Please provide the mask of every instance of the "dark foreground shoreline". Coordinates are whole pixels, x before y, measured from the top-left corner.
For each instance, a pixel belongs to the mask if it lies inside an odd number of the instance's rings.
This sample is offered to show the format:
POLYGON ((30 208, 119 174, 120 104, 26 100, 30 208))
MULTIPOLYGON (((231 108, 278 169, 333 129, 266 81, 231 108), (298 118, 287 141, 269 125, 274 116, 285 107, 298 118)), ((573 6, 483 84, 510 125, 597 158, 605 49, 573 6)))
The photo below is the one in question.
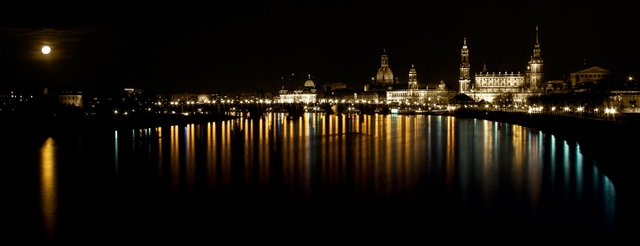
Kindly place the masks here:
POLYGON ((637 209, 640 205, 640 201, 636 200, 637 193, 639 168, 640 162, 638 156, 640 152, 640 121, 632 120, 611 121, 570 117, 561 115, 552 115, 491 111, 459 110, 452 114, 454 117, 474 118, 514 124, 536 129, 579 144, 581 153, 596 161, 596 166, 607 175, 614 184, 616 192, 617 208, 615 209, 625 216, 618 217, 621 227, 615 240, 617 245, 634 239, 636 233, 635 228, 640 219, 640 214, 637 209))

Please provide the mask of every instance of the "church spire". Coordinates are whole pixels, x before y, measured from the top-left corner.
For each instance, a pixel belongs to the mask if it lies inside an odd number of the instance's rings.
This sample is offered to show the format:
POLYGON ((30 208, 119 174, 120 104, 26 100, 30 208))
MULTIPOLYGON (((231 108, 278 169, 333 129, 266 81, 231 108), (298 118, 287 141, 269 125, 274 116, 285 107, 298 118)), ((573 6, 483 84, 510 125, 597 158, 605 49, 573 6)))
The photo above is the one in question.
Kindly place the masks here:
POLYGON ((536 38, 535 42, 532 56, 527 70, 528 76, 527 81, 530 86, 530 90, 535 90, 539 89, 542 85, 543 69, 543 60, 541 56, 541 50, 539 40, 539 29, 536 25, 536 38))
POLYGON ((386 49, 387 48, 383 49, 383 53, 381 57, 381 66, 384 67, 388 67, 388 58, 386 50, 386 49))
POLYGON ((536 38, 535 42, 532 56, 532 60, 541 60, 541 52, 539 40, 539 30, 537 25, 536 27, 536 38))
MULTIPOLYGON (((470 67, 469 60, 469 51, 467 46, 466 37, 464 37, 463 40, 463 45, 461 51, 461 63, 460 67, 463 68, 468 68, 470 67)), ((467 77, 469 76, 462 73, 461 74, 461 78, 463 77, 467 77)))
POLYGON ((469 91, 471 84, 470 86, 471 81, 470 72, 469 51, 468 49, 466 37, 464 37, 463 40, 463 45, 461 51, 460 75, 459 78, 460 89, 460 93, 465 93, 469 91))

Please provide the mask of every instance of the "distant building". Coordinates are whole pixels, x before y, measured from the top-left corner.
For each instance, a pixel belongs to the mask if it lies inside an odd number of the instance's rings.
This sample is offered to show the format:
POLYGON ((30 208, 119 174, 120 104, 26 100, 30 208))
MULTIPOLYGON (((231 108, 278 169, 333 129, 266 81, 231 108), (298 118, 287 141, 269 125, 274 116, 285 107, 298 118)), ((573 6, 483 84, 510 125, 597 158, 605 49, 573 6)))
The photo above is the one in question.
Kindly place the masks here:
POLYGON ((143 95, 144 97, 143 91, 142 89, 128 88, 124 88, 122 92, 121 98, 122 102, 124 102, 128 100, 136 101, 140 101, 143 100, 143 95))
POLYGON ((551 80, 544 83, 544 92, 547 93, 556 92, 565 91, 569 90, 569 85, 566 81, 562 80, 551 80))
POLYGON ((346 89, 347 87, 348 86, 344 83, 332 83, 330 84, 324 84, 323 87, 324 90, 329 91, 337 90, 342 89, 346 89))
POLYGON ((615 90, 610 92, 608 103, 609 105, 617 108, 623 112, 634 113, 640 113, 640 90, 615 90))
POLYGON ((132 88, 124 88, 123 91, 125 94, 130 95, 139 95, 143 93, 143 91, 142 89, 132 88))
POLYGON ((10 82, 9 84, 5 84, 0 86, 0 111, 7 110, 11 111, 21 106, 34 103, 38 94, 34 88, 27 87, 18 85, 14 83, 10 82))
POLYGON ((311 75, 307 75, 310 77, 306 80, 302 89, 297 89, 292 91, 284 89, 279 91, 279 101, 282 103, 315 103, 317 99, 317 95, 316 91, 315 84, 311 79, 311 75))
POLYGON ((82 91, 64 91, 58 94, 58 101, 61 105, 75 107, 82 108, 83 106, 83 98, 82 91))
POLYGON ((408 89, 394 90, 390 90, 386 92, 386 102, 411 103, 438 103, 442 104, 447 102, 450 96, 445 84, 444 81, 440 81, 440 83, 435 90, 429 90, 428 86, 424 89, 419 89, 418 86, 417 73, 415 68, 412 64, 412 67, 409 72, 408 89))
POLYGON ((389 85, 394 83, 394 77, 391 69, 389 66, 388 56, 386 53, 386 49, 384 49, 381 58, 381 64, 380 68, 379 68, 375 78, 375 82, 382 85, 389 85))
POLYGON ((596 66, 592 66, 570 74, 571 87, 574 88, 596 84, 600 81, 608 79, 610 74, 609 70, 596 66))
POLYGON ((417 73, 413 64, 412 64, 409 72, 408 89, 413 90, 419 89, 418 88, 417 73))
POLYGON ((521 92, 526 82, 525 76, 519 72, 515 73, 501 72, 496 73, 494 72, 490 73, 486 72, 484 73, 479 73, 475 75, 475 87, 474 92, 481 92, 504 93, 508 93, 521 92))
POLYGON ((203 103, 207 102, 211 100, 211 95, 209 94, 205 94, 185 93, 182 93, 178 94, 171 94, 171 101, 190 102, 196 102, 203 103))
POLYGON ((304 86, 304 90, 311 91, 315 93, 316 89, 315 87, 315 83, 311 79, 311 75, 307 75, 309 76, 308 80, 305 81, 304 86))
POLYGON ((533 93, 539 92, 542 88, 543 68, 543 62, 538 35, 538 29, 536 26, 536 38, 532 55, 524 73, 518 72, 491 72, 487 72, 485 67, 482 72, 475 74, 475 82, 471 77, 469 55, 466 38, 464 38, 461 53, 460 75, 459 79, 460 93, 466 94, 476 100, 492 101, 497 95, 506 93, 513 94, 523 94, 514 96, 519 100, 525 98, 533 93))
POLYGON ((467 93, 471 91, 472 81, 470 75, 470 71, 469 52, 466 41, 466 37, 464 37, 463 42, 463 46, 461 52, 461 56, 460 75, 459 79, 460 89, 460 93, 467 93))
POLYGON ((452 95, 448 90, 430 90, 423 89, 419 90, 399 90, 387 91, 386 100, 388 102, 394 102, 417 103, 429 103, 446 104, 452 95))
POLYGON ((356 100, 368 102, 379 100, 379 97, 377 93, 373 92, 354 92, 354 93, 346 95, 344 95, 340 97, 341 99, 352 100, 356 100))

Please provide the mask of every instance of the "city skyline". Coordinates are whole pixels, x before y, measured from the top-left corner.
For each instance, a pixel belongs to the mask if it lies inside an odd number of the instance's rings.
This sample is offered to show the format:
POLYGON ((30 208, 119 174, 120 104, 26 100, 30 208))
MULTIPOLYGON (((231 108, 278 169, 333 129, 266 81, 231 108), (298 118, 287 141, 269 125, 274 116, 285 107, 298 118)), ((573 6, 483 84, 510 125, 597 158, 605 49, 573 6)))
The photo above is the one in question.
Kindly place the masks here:
POLYGON ((341 82, 358 89, 376 74, 383 48, 388 52, 390 66, 402 85, 407 83, 410 66, 415 64, 419 83, 436 83, 443 79, 451 89, 457 87, 462 40, 466 37, 470 51, 471 74, 479 72, 486 63, 489 71, 523 71, 534 43, 534 26, 540 26, 540 40, 545 67, 545 80, 564 79, 571 72, 577 71, 584 62, 610 69, 614 75, 622 77, 634 74, 639 66, 630 32, 629 9, 624 6, 581 6, 530 2, 505 4, 501 3, 417 4, 400 3, 375 6, 352 3, 321 3, 306 2, 297 4, 269 3, 219 6, 222 12, 190 6, 131 6, 113 5, 104 7, 103 11, 65 11, 66 5, 45 13, 31 12, 18 8, 1 21, 2 66, 7 69, 2 82, 27 83, 56 87, 73 87, 95 89, 130 87, 184 91, 210 91, 229 92, 261 89, 269 91, 285 86, 300 86, 310 73, 319 84, 341 82), (38 53, 42 45, 52 45, 51 57, 44 59, 38 53), (282 76, 296 74, 295 80, 283 82, 282 76))
POLYGON ((6 146, 0 149, 7 188, 5 224, 10 228, 6 242, 62 245, 134 242, 168 244, 247 242, 290 244, 321 242, 469 243, 498 245, 537 244, 618 245, 634 240, 640 219, 635 187, 640 117, 640 53, 636 48, 635 8, 625 5, 536 1, 498 2, 328 2, 304 0, 277 2, 132 3, 114 1, 100 2, 0 3, 0 112, 6 146))

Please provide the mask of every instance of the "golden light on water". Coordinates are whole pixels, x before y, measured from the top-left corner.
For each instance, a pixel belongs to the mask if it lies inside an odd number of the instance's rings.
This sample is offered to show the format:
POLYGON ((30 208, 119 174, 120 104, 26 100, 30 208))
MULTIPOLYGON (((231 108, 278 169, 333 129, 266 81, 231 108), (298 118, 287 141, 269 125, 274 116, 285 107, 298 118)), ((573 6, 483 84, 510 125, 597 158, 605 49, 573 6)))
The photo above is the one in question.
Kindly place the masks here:
POLYGON ((45 235, 49 238, 53 237, 56 219, 57 201, 56 178, 56 173, 55 152, 53 139, 50 137, 45 142, 40 150, 40 183, 42 214, 43 223, 44 225, 45 235))
MULTIPOLYGON (((342 189, 351 184, 360 195, 373 196, 410 193, 429 177, 443 176, 439 180, 445 188, 460 187, 462 197, 472 197, 474 193, 480 194, 488 204, 496 199, 499 186, 508 183, 509 189, 517 193, 525 192, 533 210, 539 206, 543 188, 543 154, 549 150, 544 147, 544 134, 516 125, 478 120, 468 124, 463 120, 447 116, 323 115, 306 114, 292 119, 283 114, 272 114, 255 120, 243 118, 201 125, 171 126, 165 134, 168 138, 158 140, 160 151, 165 151, 166 158, 158 155, 159 167, 158 174, 176 191, 192 191, 200 184, 206 184, 213 190, 224 191, 239 183, 247 189, 267 190, 281 185, 285 193, 296 196, 313 196, 314 187, 318 186, 329 191, 342 189), (203 156, 205 175, 198 175, 200 152, 203 156), (168 160, 166 168, 162 167, 162 159, 168 160)), ((42 147, 42 161, 43 213, 51 225, 55 212, 55 174, 52 139, 42 147)), ((583 169, 580 153, 563 142, 563 166, 555 170, 555 140, 551 138, 550 175, 567 189, 574 173, 565 170, 583 169)), ((584 177, 576 173, 576 191, 581 194, 584 177)))
POLYGON ((180 167, 179 169, 180 161, 179 141, 178 126, 176 125, 170 127, 170 165, 171 181, 173 188, 177 188, 179 184, 180 167))

